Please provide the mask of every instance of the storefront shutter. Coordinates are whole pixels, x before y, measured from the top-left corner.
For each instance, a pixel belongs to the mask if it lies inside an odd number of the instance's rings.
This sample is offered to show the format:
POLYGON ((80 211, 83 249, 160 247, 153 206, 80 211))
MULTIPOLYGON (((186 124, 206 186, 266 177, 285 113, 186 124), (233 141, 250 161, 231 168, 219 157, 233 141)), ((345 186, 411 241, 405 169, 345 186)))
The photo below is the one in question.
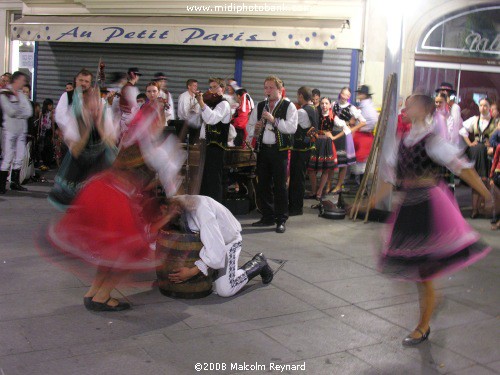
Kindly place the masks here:
POLYGON ((36 100, 42 102, 46 97, 57 101, 64 90, 66 83, 72 81, 75 74, 82 68, 87 68, 95 74, 100 57, 106 64, 105 70, 108 75, 115 71, 125 71, 130 67, 138 67, 143 74, 138 86, 141 92, 145 91, 145 84, 150 81, 156 72, 163 72, 169 77, 168 86, 175 99, 185 90, 185 83, 187 79, 192 78, 199 80, 200 91, 208 89, 208 77, 213 76, 228 78, 234 76, 235 58, 235 48, 156 45, 105 44, 82 43, 39 42, 37 55, 38 61, 36 92, 36 100))
MULTIPOLYGON (((274 74, 280 77, 285 83, 287 95, 292 101, 296 101, 296 91, 302 85, 320 89, 322 96, 337 97, 342 87, 351 85, 351 63, 352 49, 341 49, 330 51, 307 50, 249 49, 244 49, 242 84, 252 95, 256 102, 264 98, 263 90, 264 80, 269 74, 274 74)), ((354 73, 357 74, 357 65, 354 73)))

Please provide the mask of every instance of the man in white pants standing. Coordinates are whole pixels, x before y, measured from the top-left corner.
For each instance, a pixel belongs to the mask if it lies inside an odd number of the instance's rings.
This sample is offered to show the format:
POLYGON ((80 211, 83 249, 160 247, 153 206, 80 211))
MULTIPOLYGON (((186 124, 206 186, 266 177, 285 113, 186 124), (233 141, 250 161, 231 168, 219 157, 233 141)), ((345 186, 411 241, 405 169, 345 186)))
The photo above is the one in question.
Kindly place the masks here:
POLYGON ((27 76, 23 73, 18 71, 13 73, 10 80, 10 84, 0 91, 0 102, 3 114, 3 158, 0 169, 0 194, 5 194, 6 190, 6 183, 9 172, 12 166, 11 181, 10 186, 11 190, 26 191, 27 189, 21 186, 20 173, 24 157, 26 144, 26 136, 28 129, 28 118, 32 116, 33 110, 31 104, 22 91, 27 82, 27 76))
POLYGON ((180 219, 184 221, 188 230, 199 233, 203 247, 200 251, 200 258, 192 268, 184 267, 177 270, 169 276, 170 281, 178 283, 188 280, 201 272, 208 276, 208 268, 219 271, 215 281, 215 292, 222 297, 229 297, 234 295, 253 278, 260 274, 263 284, 269 284, 273 278, 273 271, 262 253, 257 254, 240 268, 238 268, 238 260, 240 255, 242 239, 241 234, 241 225, 228 209, 210 197, 198 195, 185 195, 172 198, 171 202, 180 204, 182 213, 180 219))

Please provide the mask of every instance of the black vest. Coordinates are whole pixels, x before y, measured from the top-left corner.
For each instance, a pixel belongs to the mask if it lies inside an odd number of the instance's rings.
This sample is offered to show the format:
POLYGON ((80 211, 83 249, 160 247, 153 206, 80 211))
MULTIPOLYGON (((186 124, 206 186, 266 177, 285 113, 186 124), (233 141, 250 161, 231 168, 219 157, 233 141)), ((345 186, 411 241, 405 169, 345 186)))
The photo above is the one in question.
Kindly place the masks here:
MULTIPOLYGON (((274 128, 275 135, 279 150, 282 151, 291 149, 293 141, 293 134, 284 134, 280 132, 277 128, 274 128)), ((286 120, 286 118, 288 107, 292 103, 285 99, 281 99, 281 101, 277 103, 272 113, 273 117, 276 119, 281 119, 286 120)), ((264 107, 266 105, 266 101, 258 102, 257 109, 257 119, 261 119, 264 107)), ((263 129, 258 139, 258 143, 261 144, 264 136, 265 129, 263 129)))
MULTIPOLYGON (((209 145, 211 144, 216 145, 222 148, 227 148, 228 137, 229 133, 229 129, 230 123, 223 123, 221 120, 219 123, 211 125, 205 123, 205 130, 206 144, 209 145)), ((226 101, 225 99, 220 102, 226 101)), ((212 108, 213 109, 216 107, 212 108)))
POLYGON ((310 127, 306 128, 301 127, 299 123, 297 130, 294 137, 293 149, 299 151, 305 151, 309 150, 314 147, 314 144, 310 142, 310 137, 307 136, 308 131, 312 128, 318 129, 319 118, 319 114, 316 108, 311 105, 306 105, 301 108, 305 110, 309 118, 310 123, 310 127))

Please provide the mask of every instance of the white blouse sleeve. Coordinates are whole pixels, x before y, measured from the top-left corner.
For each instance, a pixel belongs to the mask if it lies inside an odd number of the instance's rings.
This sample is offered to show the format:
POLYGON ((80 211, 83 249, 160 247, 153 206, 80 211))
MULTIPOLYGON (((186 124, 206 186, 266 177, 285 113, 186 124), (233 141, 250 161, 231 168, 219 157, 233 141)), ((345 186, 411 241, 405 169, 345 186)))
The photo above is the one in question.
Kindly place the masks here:
POLYGON ((464 121, 463 120, 463 125, 459 132, 460 135, 464 137, 466 137, 471 133, 474 131, 474 124, 477 123, 478 119, 478 117, 476 116, 474 116, 470 118, 464 121))
MULTIPOLYGON (((68 101, 68 97, 67 92, 63 93, 58 102, 55 112, 55 120, 58 126, 61 130, 63 134, 64 139, 67 144, 78 142, 81 138, 78 128, 77 122, 71 106, 68 101)), ((73 95, 78 95, 78 93, 74 91, 73 95)))
POLYGON ((361 110, 356 107, 353 105, 351 105, 350 108, 350 112, 353 117, 359 122, 364 123, 362 122, 366 123, 366 119, 363 116, 361 110))
POLYGON ((425 143, 426 151, 430 158, 435 162, 446 167, 456 175, 460 175, 461 171, 464 169, 472 168, 473 164, 461 156, 461 152, 459 148, 453 145, 438 135, 432 134, 425 143))
POLYGON ((335 125, 343 128, 343 133, 344 131, 345 135, 351 134, 351 132, 350 128, 345 120, 340 119, 337 115, 336 117, 335 115, 334 122, 335 125))

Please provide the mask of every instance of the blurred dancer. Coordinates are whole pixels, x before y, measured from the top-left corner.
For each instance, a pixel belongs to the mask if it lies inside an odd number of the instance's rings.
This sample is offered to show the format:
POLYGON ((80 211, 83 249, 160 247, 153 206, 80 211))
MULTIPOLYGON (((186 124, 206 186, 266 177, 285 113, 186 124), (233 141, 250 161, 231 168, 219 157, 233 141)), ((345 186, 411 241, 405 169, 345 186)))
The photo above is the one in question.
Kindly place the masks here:
POLYGON ((125 83, 121 89, 118 102, 121 115, 120 122, 120 135, 123 135, 128 128, 129 123, 133 119, 135 115, 138 110, 138 106, 136 98, 139 93, 139 91, 136 86, 139 80, 142 75, 137 67, 133 67, 128 69, 127 75, 128 79, 127 83, 125 83))
POLYGON ((83 69, 76 75, 76 90, 63 93, 56 108, 55 119, 63 134, 64 140, 68 147, 69 151, 64 158, 55 180, 54 186, 49 195, 49 201, 58 208, 63 209, 70 205, 77 192, 88 177, 110 166, 116 154, 115 147, 119 129, 112 120, 112 114, 109 106, 101 101, 99 89, 91 87, 93 75, 90 71, 83 69))
POLYGON ((94 311, 120 311, 130 308, 129 304, 111 298, 110 293, 128 272, 151 270, 155 268, 154 244, 159 230, 177 215, 175 208, 168 212, 161 212, 160 203, 155 197, 157 173, 167 196, 174 194, 179 186, 178 173, 184 161, 184 156, 174 136, 169 136, 162 144, 161 137, 165 119, 164 102, 156 100, 145 104, 132 121, 122 140, 120 152, 110 169, 94 176, 78 194, 72 207, 59 222, 49 227, 48 238, 55 248, 98 268, 90 288, 84 296, 84 304, 87 309, 94 311))
MULTIPOLYGON (((392 184, 401 186, 403 197, 402 202, 395 210, 384 238, 383 247, 379 259, 379 267, 382 273, 401 280, 417 282, 420 300, 420 320, 415 330, 402 341, 404 346, 414 346, 427 339, 430 333, 430 322, 435 306, 435 294, 432 280, 445 274, 459 270, 481 259, 490 251, 489 247, 480 241, 479 236, 465 221, 453 196, 444 184, 438 181, 441 166, 445 166, 458 175, 489 202, 491 198, 490 193, 469 163, 459 157, 459 150, 433 132, 441 116, 433 116, 435 108, 434 100, 430 96, 414 95, 408 100, 407 115, 412 119, 412 125, 408 134, 399 144, 396 155, 388 163, 391 167, 386 169, 386 181, 392 184)), ((387 185, 377 193, 381 196, 391 187, 387 185)))
POLYGON ((222 297, 229 297, 234 295, 253 278, 260 275, 264 284, 269 284, 273 278, 273 272, 266 259, 262 253, 257 254, 240 268, 238 268, 238 261, 242 248, 241 225, 228 209, 211 198, 199 195, 174 197, 171 201, 181 205, 181 221, 186 223, 188 231, 199 233, 203 247, 200 252, 200 259, 195 262, 195 266, 191 268, 184 267, 169 275, 171 282, 181 283, 201 273, 208 276, 208 269, 219 270, 215 281, 215 289, 217 294, 222 297))

